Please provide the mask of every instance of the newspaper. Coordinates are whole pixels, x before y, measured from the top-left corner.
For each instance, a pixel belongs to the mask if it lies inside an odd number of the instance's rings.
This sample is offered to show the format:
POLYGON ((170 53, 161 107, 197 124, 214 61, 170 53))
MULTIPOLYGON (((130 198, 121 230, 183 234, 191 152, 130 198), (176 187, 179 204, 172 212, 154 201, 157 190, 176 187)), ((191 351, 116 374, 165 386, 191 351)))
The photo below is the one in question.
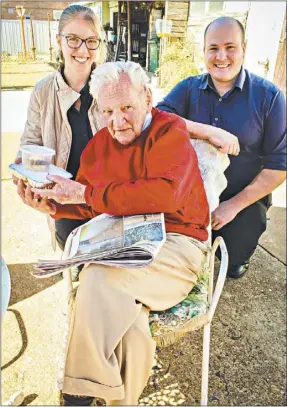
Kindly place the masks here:
POLYGON ((164 216, 163 212, 156 214, 150 214, 127 216, 114 216, 103 214, 93 219, 81 226, 73 230, 70 234, 66 242, 64 252, 61 260, 39 260, 31 274, 37 278, 46 278, 55 275, 72 266, 82 265, 88 263, 95 263, 125 268, 140 268, 149 265, 155 258, 166 239, 164 216))

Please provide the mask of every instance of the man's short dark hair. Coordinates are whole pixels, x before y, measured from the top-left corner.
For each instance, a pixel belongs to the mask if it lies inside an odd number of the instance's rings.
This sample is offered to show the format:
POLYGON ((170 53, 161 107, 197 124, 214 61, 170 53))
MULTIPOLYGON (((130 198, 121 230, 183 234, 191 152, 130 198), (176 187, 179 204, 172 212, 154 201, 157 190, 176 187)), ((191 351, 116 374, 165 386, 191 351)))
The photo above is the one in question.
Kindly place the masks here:
POLYGON ((218 22, 231 21, 236 22, 239 27, 241 31, 242 37, 242 43, 246 42, 245 41, 245 30, 241 22, 238 20, 232 17, 226 17, 222 16, 224 17, 220 17, 210 22, 206 28, 205 27, 204 36, 204 42, 205 44, 205 40, 207 32, 209 28, 212 24, 218 22))

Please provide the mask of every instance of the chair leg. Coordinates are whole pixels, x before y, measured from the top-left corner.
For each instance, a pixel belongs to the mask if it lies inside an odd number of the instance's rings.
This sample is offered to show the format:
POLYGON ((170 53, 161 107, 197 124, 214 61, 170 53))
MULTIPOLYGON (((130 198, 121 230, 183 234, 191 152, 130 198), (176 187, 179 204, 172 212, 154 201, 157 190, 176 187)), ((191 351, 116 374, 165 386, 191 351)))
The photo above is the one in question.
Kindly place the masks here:
POLYGON ((70 269, 67 269, 63 271, 63 275, 65 287, 66 293, 66 299, 64 311, 63 310, 65 316, 66 315, 68 314, 69 304, 69 296, 73 289, 72 278, 70 269))
POLYGON ((208 400, 208 384, 209 366, 209 362, 210 340, 210 336, 211 322, 210 322, 204 326, 203 339, 203 346, 202 367, 202 375, 201 396, 201 406, 207 406, 208 400))

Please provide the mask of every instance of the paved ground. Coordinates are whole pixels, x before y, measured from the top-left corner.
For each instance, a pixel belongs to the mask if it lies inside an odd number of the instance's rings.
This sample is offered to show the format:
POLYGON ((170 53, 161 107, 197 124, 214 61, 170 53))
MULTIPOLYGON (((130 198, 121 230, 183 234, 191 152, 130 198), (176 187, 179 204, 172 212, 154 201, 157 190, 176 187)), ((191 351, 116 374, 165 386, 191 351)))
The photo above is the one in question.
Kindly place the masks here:
MULTIPOLYGON (((274 205, 269 213, 270 219, 267 230, 254 256, 247 276, 240 281, 227 280, 213 322, 211 348, 209 405, 265 405, 281 406, 286 405, 285 393, 286 383, 286 298, 285 283, 286 261, 286 193, 283 185, 275 194, 274 205)), ((45 217, 22 204, 6 171, 1 176, 7 180, 2 182, 2 254, 9 268, 12 281, 11 301, 2 323, 2 401, 18 390, 22 390, 25 396, 24 405, 57 405, 58 395, 55 384, 57 376, 63 329, 64 287, 61 279, 36 280, 29 275, 33 263, 39 258, 59 257, 59 252, 53 253, 50 247, 45 217)), ((202 332, 198 331, 188 336, 176 345, 157 352, 158 361, 141 401, 144 405, 198 405, 200 396, 201 346, 202 332)), ((2 157, 8 163, 12 161, 17 147, 18 130, 5 127, 10 132, 2 136, 2 157)), ((16 106, 19 94, 10 106, 16 106)), ((11 118, 16 116, 10 113, 11 118)))

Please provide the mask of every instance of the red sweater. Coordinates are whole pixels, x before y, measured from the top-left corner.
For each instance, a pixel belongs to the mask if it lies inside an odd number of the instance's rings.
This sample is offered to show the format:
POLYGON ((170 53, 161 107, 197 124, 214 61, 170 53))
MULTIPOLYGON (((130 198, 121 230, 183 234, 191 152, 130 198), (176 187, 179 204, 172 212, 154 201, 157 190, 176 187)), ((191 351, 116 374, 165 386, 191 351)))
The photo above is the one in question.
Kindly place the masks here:
POLYGON ((107 128, 102 128, 88 144, 81 155, 80 166, 76 180, 81 183, 87 185, 85 192, 86 204, 74 205, 70 204, 64 205, 57 204, 57 213, 52 217, 56 219, 65 218, 78 219, 95 217, 103 213, 120 216, 138 214, 164 212, 165 216, 166 231, 187 235, 203 241, 208 238, 207 227, 209 223, 209 208, 199 168, 196 154, 190 142, 189 135, 183 120, 174 114, 153 109, 152 114, 153 118, 151 123, 138 138, 128 145, 122 145, 110 135, 107 128))

